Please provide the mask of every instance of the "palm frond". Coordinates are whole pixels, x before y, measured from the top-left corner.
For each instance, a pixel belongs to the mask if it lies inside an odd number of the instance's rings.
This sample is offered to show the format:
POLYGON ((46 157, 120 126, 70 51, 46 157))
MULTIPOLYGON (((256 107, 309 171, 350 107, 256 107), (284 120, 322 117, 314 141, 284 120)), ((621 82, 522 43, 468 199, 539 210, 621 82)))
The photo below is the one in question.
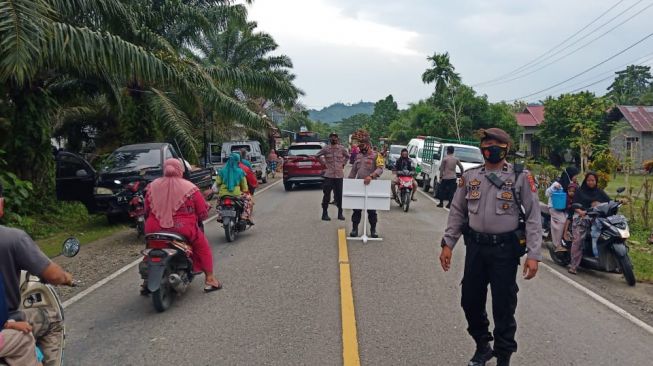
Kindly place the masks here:
POLYGON ((151 112, 154 117, 168 134, 177 138, 183 149, 191 154, 190 158, 195 159, 199 156, 196 146, 198 142, 193 135, 193 125, 187 114, 178 107, 176 103, 163 92, 154 88, 149 89, 153 92, 148 98, 148 105, 151 112))

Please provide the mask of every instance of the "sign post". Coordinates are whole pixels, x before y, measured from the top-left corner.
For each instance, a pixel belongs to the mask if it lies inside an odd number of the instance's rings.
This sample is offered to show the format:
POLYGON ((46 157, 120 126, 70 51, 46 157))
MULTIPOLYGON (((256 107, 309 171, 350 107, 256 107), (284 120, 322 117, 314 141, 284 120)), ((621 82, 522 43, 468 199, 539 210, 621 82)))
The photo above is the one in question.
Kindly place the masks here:
POLYGON ((376 241, 384 240, 381 238, 372 238, 367 236, 367 229, 368 223, 367 214, 367 210, 390 210, 390 203, 391 193, 389 180, 372 180, 369 185, 365 185, 363 179, 343 179, 342 207, 348 209, 358 209, 362 210, 363 229, 361 237, 348 237, 349 240, 360 240, 366 243, 371 240, 376 241))

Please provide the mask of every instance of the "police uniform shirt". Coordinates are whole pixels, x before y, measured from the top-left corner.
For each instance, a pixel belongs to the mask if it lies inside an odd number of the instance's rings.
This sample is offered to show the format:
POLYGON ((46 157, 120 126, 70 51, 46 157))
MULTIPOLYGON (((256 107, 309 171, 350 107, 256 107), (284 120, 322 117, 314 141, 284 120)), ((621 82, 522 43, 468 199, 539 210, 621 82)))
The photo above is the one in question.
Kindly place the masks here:
POLYGON ((468 170, 463 175, 464 186, 458 188, 452 201, 446 230, 443 239, 446 245, 453 248, 460 237, 467 217, 469 218, 469 226, 474 231, 487 234, 502 234, 514 231, 518 228, 519 210, 515 202, 511 188, 515 188, 516 193, 520 199, 525 212, 528 255, 529 259, 541 260, 541 220, 539 206, 539 200, 533 178, 528 171, 523 171, 515 183, 515 173, 511 164, 506 163, 501 171, 489 171, 483 166, 468 170), (506 183, 501 188, 497 188, 488 178, 489 173, 493 173, 506 183))
POLYGON ((351 170, 348 178, 353 179, 363 179, 368 176, 371 176, 371 174, 376 173, 377 177, 380 177, 383 172, 384 159, 378 159, 377 153, 376 153, 370 149, 367 154, 359 153, 356 158, 351 170))

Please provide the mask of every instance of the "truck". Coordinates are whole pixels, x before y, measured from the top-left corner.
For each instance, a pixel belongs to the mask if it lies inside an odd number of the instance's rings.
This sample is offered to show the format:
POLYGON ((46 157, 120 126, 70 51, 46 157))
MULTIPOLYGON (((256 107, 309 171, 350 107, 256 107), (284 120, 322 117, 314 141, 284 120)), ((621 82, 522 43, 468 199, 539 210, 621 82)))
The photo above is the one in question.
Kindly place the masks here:
MULTIPOLYGON (((467 170, 482 165, 484 161, 482 154, 479 148, 475 146, 457 143, 445 142, 442 139, 432 138, 425 138, 420 165, 422 185, 425 192, 427 192, 432 188, 435 195, 440 181, 440 168, 442 161, 446 155, 447 147, 454 147, 454 156, 459 159, 464 169, 467 170)), ((456 168, 458 178, 463 174, 456 168)))
POLYGON ((93 166, 81 156, 70 152, 61 151, 56 154, 56 191, 57 199, 65 201, 78 201, 84 203, 89 212, 105 212, 110 223, 116 221, 127 214, 128 204, 123 198, 122 192, 134 181, 144 181, 148 183, 163 175, 163 162, 170 158, 182 159, 185 168, 184 177, 195 184, 202 190, 208 190, 213 184, 213 170, 209 168, 202 168, 192 167, 170 143, 144 143, 123 146, 117 149, 102 161, 99 171, 95 170, 93 166))

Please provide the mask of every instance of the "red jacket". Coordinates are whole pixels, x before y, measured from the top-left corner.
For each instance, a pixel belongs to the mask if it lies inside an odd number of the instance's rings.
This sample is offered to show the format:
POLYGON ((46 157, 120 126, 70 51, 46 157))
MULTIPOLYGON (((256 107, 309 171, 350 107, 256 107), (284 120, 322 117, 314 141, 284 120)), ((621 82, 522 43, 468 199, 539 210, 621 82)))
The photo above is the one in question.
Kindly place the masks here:
POLYGON ((253 170, 249 168, 249 167, 241 162, 240 161, 239 166, 246 174, 246 179, 250 188, 256 188, 258 184, 258 181, 256 175, 253 170))

